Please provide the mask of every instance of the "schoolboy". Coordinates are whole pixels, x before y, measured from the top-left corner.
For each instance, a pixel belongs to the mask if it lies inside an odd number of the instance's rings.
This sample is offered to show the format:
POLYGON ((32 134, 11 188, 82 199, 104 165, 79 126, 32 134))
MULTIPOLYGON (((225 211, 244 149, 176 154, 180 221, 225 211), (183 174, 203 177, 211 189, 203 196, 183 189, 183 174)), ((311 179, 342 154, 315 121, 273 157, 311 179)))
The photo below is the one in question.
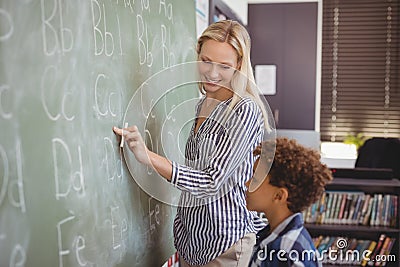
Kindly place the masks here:
POLYGON ((249 266, 273 267, 290 266, 323 266, 318 259, 317 251, 308 232, 303 225, 302 211, 319 199, 324 190, 324 186, 332 180, 332 175, 328 167, 320 162, 320 156, 318 152, 304 147, 295 141, 284 138, 277 138, 275 142, 265 142, 254 151, 254 155, 262 155, 255 163, 255 171, 261 161, 268 160, 266 154, 260 151, 273 151, 273 146, 277 145, 269 173, 256 186, 254 177, 246 184, 249 188, 246 199, 248 209, 264 213, 269 222, 268 226, 258 232, 257 240, 249 266))

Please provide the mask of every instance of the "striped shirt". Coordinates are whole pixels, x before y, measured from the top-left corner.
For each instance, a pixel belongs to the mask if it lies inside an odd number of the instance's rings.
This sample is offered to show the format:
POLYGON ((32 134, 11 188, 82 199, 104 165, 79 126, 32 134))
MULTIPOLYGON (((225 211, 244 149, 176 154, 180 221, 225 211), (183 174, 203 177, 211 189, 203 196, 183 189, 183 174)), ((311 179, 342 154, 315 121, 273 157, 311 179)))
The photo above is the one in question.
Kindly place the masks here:
POLYGON ((308 232, 304 226, 303 218, 301 213, 296 213, 286 219, 271 232, 270 231, 269 225, 262 230, 257 235, 257 241, 249 267, 322 267, 319 254, 315 247, 311 238, 308 232))
MULTIPOLYGON (((245 182, 251 178, 254 161, 253 150, 263 140, 264 127, 262 114, 256 103, 248 98, 242 98, 230 112, 226 112, 231 99, 221 102, 206 119, 195 134, 195 122, 192 128, 186 145, 185 156, 185 166, 172 161, 173 168, 171 183, 182 191, 179 205, 174 223, 174 234, 175 246, 182 258, 191 265, 204 265, 222 254, 247 233, 256 232, 266 226, 255 212, 249 212, 246 207, 245 193, 246 189, 245 182)), ((206 98, 202 98, 196 106, 196 118, 199 113, 201 105, 206 98)))

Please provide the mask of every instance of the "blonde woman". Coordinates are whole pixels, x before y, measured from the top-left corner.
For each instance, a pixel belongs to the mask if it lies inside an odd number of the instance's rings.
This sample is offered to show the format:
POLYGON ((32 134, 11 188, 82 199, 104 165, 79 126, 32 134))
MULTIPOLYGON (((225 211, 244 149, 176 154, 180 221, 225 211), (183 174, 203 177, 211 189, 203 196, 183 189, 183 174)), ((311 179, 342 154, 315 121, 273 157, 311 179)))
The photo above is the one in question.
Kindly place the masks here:
POLYGON ((245 28, 237 22, 227 20, 213 23, 202 34, 197 43, 198 65, 201 79, 200 90, 203 95, 196 107, 196 116, 186 146, 186 165, 179 164, 148 150, 136 126, 129 127, 123 130, 114 127, 114 132, 119 135, 123 134, 127 144, 139 162, 151 166, 161 175, 182 191, 180 202, 174 224, 174 236, 176 248, 180 255, 181 266, 247 266, 249 262, 255 242, 255 233, 265 226, 255 213, 250 212, 246 209, 245 182, 251 178, 255 159, 252 152, 263 139, 264 130, 269 128, 264 107, 254 86, 254 78, 250 60, 250 38, 245 28))

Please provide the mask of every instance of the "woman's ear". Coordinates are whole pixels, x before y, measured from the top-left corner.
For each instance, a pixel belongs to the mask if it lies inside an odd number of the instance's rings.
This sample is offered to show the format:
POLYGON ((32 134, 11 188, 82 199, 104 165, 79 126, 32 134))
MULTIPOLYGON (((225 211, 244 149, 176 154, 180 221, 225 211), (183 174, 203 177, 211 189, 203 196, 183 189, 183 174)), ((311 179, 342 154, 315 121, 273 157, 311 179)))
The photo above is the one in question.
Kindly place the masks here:
POLYGON ((240 71, 241 70, 242 60, 239 60, 237 64, 237 68, 236 69, 240 71))

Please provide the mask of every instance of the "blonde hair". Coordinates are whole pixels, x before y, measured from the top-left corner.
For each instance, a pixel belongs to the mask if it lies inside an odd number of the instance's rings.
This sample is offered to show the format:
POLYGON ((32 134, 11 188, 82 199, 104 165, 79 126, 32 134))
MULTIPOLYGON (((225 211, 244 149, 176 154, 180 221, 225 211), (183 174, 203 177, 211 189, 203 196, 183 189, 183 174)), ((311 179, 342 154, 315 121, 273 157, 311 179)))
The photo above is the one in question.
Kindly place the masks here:
MULTIPOLYGON (((264 120, 265 127, 269 132, 271 129, 268 120, 267 112, 260 97, 256 86, 252 67, 250 57, 251 42, 250 37, 246 29, 238 22, 231 20, 223 20, 212 24, 207 27, 199 38, 198 38, 196 51, 199 56, 202 46, 207 40, 212 40, 220 42, 225 42, 231 45, 237 53, 238 63, 238 71, 236 71, 231 81, 231 86, 234 93, 232 100, 227 110, 232 110, 242 97, 248 97, 255 101, 262 113, 264 120)), ((200 91, 203 95, 205 93, 201 84, 200 87, 200 91)))

